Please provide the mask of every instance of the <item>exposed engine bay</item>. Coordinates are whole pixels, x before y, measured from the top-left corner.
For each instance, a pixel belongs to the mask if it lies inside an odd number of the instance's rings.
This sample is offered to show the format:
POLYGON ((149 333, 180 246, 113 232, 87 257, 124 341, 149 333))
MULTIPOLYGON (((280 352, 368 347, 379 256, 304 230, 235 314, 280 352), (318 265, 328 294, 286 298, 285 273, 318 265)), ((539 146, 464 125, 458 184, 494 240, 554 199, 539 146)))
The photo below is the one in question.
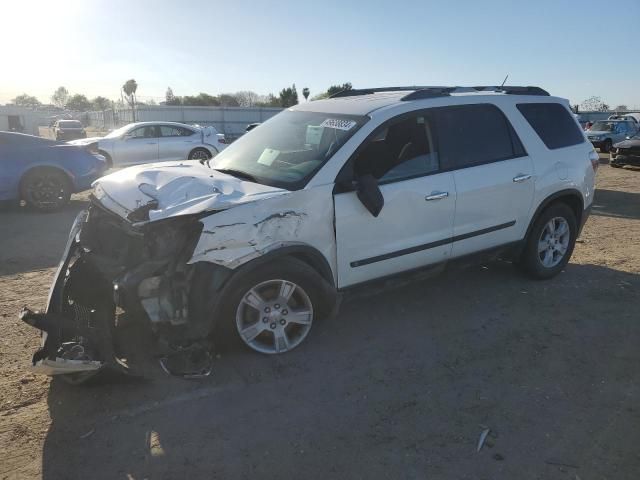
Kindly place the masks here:
POLYGON ((106 369, 126 373, 133 372, 117 355, 113 342, 115 325, 122 316, 145 319, 164 349, 160 359, 162 367, 168 373, 184 376, 208 375, 211 369, 211 341, 207 338, 212 326, 212 318, 194 313, 193 276, 218 270, 217 275, 225 275, 226 268, 211 264, 188 264, 203 227, 198 215, 189 215, 153 222, 144 222, 145 209, 131 211, 129 222, 106 209, 94 198, 89 209, 80 213, 73 225, 65 252, 51 289, 46 313, 35 313, 25 308, 20 315, 24 321, 43 331, 43 345, 33 356, 34 370, 51 375, 62 374, 68 380, 79 383, 106 369))

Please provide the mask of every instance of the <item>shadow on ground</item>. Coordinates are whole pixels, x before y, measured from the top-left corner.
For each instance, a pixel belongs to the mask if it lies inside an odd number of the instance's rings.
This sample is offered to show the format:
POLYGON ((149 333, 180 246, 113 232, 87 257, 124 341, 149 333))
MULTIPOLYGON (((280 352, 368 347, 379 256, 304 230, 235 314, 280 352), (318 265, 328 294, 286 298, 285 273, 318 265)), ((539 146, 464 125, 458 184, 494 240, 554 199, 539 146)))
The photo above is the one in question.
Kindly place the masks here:
POLYGON ((88 201, 82 198, 74 198, 68 205, 58 212, 50 213, 40 213, 32 211, 28 208, 15 206, 3 209, 0 213, 0 221, 5 226, 0 237, 0 276, 53 267, 57 265, 63 252, 73 220, 80 211, 88 207, 88 201))
POLYGON ((640 330, 633 307, 640 299, 640 276, 594 265, 571 265, 553 281, 535 282, 521 277, 508 264, 496 263, 480 268, 449 272, 439 278, 345 300, 340 316, 317 324, 304 346, 277 358, 234 349, 216 361, 213 376, 195 382, 165 376, 152 361, 146 369, 149 382, 77 388, 53 381, 48 399, 52 423, 42 452, 44 479, 75 478, 113 479, 174 478, 575 478, 633 478, 640 469, 636 446, 640 440, 639 378, 640 330), (486 425, 494 432, 483 450, 476 452, 477 439, 486 425))
POLYGON ((640 193, 603 189, 596 189, 594 199, 592 210, 592 214, 596 215, 634 219, 640 219, 640 193))

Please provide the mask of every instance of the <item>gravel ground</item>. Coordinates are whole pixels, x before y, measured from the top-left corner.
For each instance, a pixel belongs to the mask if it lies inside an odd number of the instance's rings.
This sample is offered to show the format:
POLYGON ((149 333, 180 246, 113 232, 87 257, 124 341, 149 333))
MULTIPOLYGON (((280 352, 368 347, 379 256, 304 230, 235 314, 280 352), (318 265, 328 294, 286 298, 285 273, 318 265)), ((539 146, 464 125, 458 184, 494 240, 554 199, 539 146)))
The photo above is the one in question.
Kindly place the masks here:
POLYGON ((139 347, 132 359, 139 360, 145 381, 115 382, 80 388, 29 373, 25 368, 39 340, 36 331, 18 321, 16 313, 25 304, 42 309, 54 270, 76 212, 86 206, 86 195, 75 196, 70 206, 60 213, 44 215, 20 211, 1 212, 0 252, 0 478, 92 479, 195 478, 426 478, 487 479, 637 479, 640 471, 640 427, 639 386, 640 348, 640 171, 600 166, 594 210, 567 269, 552 281, 534 282, 519 275, 509 264, 495 263, 446 273, 435 279, 347 298, 338 317, 318 324, 303 347, 282 357, 266 357, 242 349, 223 352, 209 378, 189 381, 168 377, 145 354, 149 343, 135 326, 121 332, 139 347), (482 450, 475 449, 484 428, 492 429, 482 450))

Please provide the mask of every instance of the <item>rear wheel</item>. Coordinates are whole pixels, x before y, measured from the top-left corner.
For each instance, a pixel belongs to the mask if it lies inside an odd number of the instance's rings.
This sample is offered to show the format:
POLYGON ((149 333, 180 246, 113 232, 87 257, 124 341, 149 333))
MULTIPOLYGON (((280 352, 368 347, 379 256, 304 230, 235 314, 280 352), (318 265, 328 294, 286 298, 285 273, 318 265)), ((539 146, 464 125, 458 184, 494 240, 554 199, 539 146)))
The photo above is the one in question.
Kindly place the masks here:
POLYGON ((538 279, 546 279, 555 276, 566 266, 573 252, 577 233, 577 224, 574 212, 565 203, 556 203, 545 210, 535 222, 526 241, 520 264, 531 277, 538 279))
POLYGON ((190 153, 188 157, 189 160, 197 160, 204 161, 209 159, 213 157, 212 156, 211 154, 207 149, 203 148, 197 148, 190 152, 190 153))
POLYGON ((21 198, 31 207, 43 212, 50 212, 58 210, 68 203, 71 195, 71 187, 69 179, 64 172, 53 168, 38 168, 27 173, 21 183, 21 198))

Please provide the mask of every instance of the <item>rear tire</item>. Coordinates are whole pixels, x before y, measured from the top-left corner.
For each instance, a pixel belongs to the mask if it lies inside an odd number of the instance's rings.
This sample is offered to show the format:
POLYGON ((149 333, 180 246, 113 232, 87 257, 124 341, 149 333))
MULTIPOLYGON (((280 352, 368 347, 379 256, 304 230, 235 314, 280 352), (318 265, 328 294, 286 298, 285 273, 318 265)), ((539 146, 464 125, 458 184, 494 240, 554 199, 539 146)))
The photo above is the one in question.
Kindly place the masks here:
POLYGON ((203 148, 196 148, 189 153, 188 159, 191 160, 197 160, 204 161, 209 159, 212 158, 212 155, 207 149, 203 148))
POLYGON ((563 203, 555 203, 542 212, 535 222, 526 240, 525 246, 519 264, 528 275, 535 279, 548 279, 558 274, 567 264, 572 254, 575 244, 577 233, 577 223, 575 215, 571 208, 563 203))
POLYGON ((72 190, 70 181, 66 174, 60 170, 53 168, 37 168, 28 172, 22 180, 20 188, 21 197, 30 207, 42 212, 51 212, 56 211, 63 207, 69 202, 72 190))

